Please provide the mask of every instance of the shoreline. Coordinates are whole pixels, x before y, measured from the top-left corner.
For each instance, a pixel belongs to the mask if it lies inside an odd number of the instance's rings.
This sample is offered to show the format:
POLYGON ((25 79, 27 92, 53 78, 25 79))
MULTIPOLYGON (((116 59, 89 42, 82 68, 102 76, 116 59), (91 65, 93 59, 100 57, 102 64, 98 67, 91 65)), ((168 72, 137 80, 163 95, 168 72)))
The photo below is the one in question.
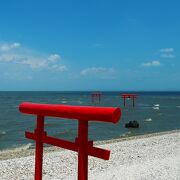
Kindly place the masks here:
MULTIPOLYGON (((139 138, 131 138, 131 140, 119 139, 115 142, 109 141, 105 144, 99 145, 98 146, 104 149, 109 149, 111 152, 110 159, 107 161, 89 156, 88 161, 88 175, 89 179, 94 180, 100 179, 107 180, 137 180, 142 179, 155 180, 166 179, 170 180, 179 179, 180 175, 180 148, 180 131, 167 131, 169 132, 157 133, 148 135, 148 137, 144 135, 139 138)), ((65 179, 72 180, 76 179, 77 175, 78 167, 78 158, 77 153, 69 150, 62 151, 58 151, 54 152, 46 153, 43 158, 43 180, 56 179, 65 179)), ((29 156, 27 157, 23 157, 5 160, 0 160, 0 177, 5 180, 9 179, 14 180, 18 179, 21 180, 25 179, 29 180, 34 178, 34 166, 35 160, 34 156, 29 156)))
MULTIPOLYGON (((94 145, 96 146, 109 144, 121 142, 125 141, 129 141, 134 140, 141 139, 158 136, 162 136, 167 134, 180 133, 180 130, 173 130, 171 131, 167 131, 151 133, 147 134, 132 136, 127 137, 123 137, 107 140, 98 141, 94 141, 94 145)), ((30 149, 22 149, 16 148, 14 149, 9 149, 0 151, 0 161, 5 160, 11 159, 24 157, 33 156, 35 155, 35 150, 34 148, 30 149)), ((66 151, 67 150, 59 147, 53 146, 49 147, 45 147, 43 150, 44 155, 45 154, 49 153, 54 152, 66 151)))

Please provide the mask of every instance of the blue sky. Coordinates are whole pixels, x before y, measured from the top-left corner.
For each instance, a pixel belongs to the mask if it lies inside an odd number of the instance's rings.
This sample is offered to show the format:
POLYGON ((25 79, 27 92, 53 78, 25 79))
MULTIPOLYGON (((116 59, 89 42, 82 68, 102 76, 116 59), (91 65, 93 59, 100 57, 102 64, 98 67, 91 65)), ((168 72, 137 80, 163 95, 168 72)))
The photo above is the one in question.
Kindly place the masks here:
POLYGON ((153 0, 149 1, 141 0, 132 1, 110 0, 73 1, 67 0, 62 1, 56 0, 51 1, 49 0, 0 0, 0 90, 102 90, 180 90, 180 27, 180 0, 153 0))

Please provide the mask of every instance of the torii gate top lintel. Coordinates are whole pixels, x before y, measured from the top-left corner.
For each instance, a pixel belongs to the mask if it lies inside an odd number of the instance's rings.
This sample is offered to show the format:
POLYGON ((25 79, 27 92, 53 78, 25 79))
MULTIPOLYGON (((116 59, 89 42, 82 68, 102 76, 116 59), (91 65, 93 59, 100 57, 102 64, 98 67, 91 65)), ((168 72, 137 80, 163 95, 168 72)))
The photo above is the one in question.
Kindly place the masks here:
POLYGON ((122 94, 121 96, 124 100, 124 108, 126 105, 126 98, 131 98, 133 101, 133 108, 135 105, 135 98, 138 96, 135 94, 122 94))
POLYGON ((127 98, 136 98, 138 96, 135 94, 123 94, 120 96, 127 98))

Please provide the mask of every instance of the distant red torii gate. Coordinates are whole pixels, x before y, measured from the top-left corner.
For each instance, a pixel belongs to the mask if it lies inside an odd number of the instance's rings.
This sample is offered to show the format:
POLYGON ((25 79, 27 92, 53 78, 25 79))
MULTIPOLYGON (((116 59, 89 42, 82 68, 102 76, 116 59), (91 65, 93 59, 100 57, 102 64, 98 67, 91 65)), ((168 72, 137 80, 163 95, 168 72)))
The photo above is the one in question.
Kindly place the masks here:
POLYGON ((131 98, 133 102, 133 108, 135 105, 135 98, 138 96, 135 94, 121 94, 121 96, 124 100, 124 107, 126 107, 126 98, 131 98))
POLYGON ((92 102, 96 102, 95 101, 97 98, 99 102, 101 101, 101 97, 102 93, 100 92, 92 92, 91 94, 92 102))
POLYGON ((110 151, 99 148, 93 146, 93 141, 88 141, 88 121, 98 121, 112 123, 117 123, 121 116, 121 112, 120 108, 106 107, 79 106, 58 105, 46 104, 38 104, 25 102, 20 104, 19 108, 20 112, 27 114, 36 115, 37 117, 37 121, 36 128, 34 133, 29 132, 25 132, 25 137, 36 141, 35 165, 35 180, 42 180, 42 174, 43 152, 43 143, 54 145, 60 147, 74 151, 78 152, 78 180, 88 180, 88 155, 89 155, 106 160, 109 160, 110 155, 110 151), (47 134, 44 130, 44 116, 57 117, 71 119, 78 119, 78 138, 75 139, 75 142, 71 142, 69 141, 47 136, 47 134))

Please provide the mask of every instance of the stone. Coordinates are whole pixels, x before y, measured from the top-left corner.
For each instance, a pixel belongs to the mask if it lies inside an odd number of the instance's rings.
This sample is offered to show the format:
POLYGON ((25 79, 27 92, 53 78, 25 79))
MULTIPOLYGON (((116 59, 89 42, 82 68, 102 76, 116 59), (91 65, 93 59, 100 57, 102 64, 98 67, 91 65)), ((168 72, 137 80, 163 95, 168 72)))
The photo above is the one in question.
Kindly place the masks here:
POLYGON ((135 121, 129 121, 129 122, 125 124, 125 128, 139 128, 139 123, 138 122, 134 120, 135 121))

